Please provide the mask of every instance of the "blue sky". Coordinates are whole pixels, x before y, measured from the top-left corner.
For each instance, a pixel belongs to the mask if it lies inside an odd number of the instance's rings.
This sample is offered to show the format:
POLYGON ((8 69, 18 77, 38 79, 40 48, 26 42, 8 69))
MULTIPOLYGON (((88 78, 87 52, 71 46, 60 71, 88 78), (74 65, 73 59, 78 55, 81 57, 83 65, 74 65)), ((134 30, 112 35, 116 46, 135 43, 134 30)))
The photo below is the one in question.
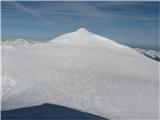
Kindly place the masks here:
POLYGON ((80 27, 84 27, 93 32, 109 38, 118 42, 126 44, 145 45, 149 45, 154 46, 158 45, 159 40, 159 2, 137 2, 139 1, 133 2, 114 2, 116 1, 111 2, 107 1, 99 2, 68 2, 60 2, 50 1, 46 2, 40 1, 34 2, 30 1, 26 2, 7 2, 3 1, 1 5, 2 5, 2 23, 1 21, 2 29, 2 37, 19 38, 29 38, 37 40, 46 41, 64 33, 74 31, 80 27))

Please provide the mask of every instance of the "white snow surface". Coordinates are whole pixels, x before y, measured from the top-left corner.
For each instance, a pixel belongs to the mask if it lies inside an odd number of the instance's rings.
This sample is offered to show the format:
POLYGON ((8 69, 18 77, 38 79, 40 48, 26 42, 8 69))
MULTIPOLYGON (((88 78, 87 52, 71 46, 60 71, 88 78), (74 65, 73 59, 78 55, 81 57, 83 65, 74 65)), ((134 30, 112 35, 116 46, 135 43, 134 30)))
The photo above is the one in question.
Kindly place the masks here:
POLYGON ((47 43, 41 43, 26 47, 10 47, 2 46, 2 110, 7 110, 38 105, 45 103, 50 103, 65 106, 108 118, 115 119, 158 119, 158 107, 159 103, 158 98, 159 79, 158 77, 159 71, 158 67, 159 63, 140 54, 134 50, 126 46, 87 31, 84 27, 74 32, 63 35, 47 43))

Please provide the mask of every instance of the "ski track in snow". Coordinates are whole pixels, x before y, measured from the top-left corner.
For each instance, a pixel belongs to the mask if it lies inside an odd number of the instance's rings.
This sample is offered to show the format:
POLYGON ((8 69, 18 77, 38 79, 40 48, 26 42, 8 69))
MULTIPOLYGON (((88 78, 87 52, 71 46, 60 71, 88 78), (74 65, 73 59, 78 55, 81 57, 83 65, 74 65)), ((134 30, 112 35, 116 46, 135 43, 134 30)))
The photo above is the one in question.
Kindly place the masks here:
POLYGON ((158 69, 159 63, 146 57, 145 57, 129 47, 125 46, 103 37, 93 34, 82 28, 75 32, 60 36, 48 43, 39 43, 25 47, 19 46, 21 47, 2 46, 2 110, 6 110, 25 107, 47 103, 57 104, 77 109, 86 112, 112 119, 158 119, 158 78, 159 71, 158 69))

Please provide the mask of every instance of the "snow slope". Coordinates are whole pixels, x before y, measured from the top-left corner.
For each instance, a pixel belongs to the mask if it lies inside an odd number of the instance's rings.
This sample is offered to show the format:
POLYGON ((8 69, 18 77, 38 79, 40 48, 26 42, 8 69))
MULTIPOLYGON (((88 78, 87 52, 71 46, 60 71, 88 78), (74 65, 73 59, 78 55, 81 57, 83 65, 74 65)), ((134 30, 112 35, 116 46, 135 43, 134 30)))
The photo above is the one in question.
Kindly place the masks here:
POLYGON ((132 49, 111 40, 92 33, 83 28, 82 28, 74 32, 63 35, 47 43, 41 43, 26 47, 14 48, 2 47, 2 110, 6 110, 37 105, 45 103, 50 103, 65 106, 104 117, 114 119, 158 119, 158 86, 159 88, 158 77, 159 72, 158 67, 159 63, 144 56, 132 49))

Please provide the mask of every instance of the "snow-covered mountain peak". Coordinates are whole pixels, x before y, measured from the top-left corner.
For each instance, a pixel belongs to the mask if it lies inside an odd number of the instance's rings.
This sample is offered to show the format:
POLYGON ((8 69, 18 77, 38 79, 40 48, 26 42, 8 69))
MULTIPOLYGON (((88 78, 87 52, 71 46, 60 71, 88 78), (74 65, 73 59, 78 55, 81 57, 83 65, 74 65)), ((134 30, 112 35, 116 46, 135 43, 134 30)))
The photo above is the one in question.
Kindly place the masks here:
POLYGON ((87 28, 82 27, 80 28, 79 29, 75 31, 75 33, 84 34, 91 34, 91 32, 86 29, 87 28))
POLYGON ((113 47, 127 47, 123 45, 122 45, 119 43, 105 37, 103 37, 94 33, 93 33, 89 31, 85 28, 81 27, 83 28, 80 28, 77 30, 73 32, 67 33, 63 35, 59 36, 54 39, 51 40, 50 43, 61 43, 78 45, 87 46, 107 46, 112 48, 113 47))
POLYGON ((38 105, 44 103, 49 103, 64 106, 111 119, 138 119, 142 118, 147 119, 158 119, 159 115, 158 106, 159 102, 158 95, 159 85, 157 84, 159 81, 158 77, 159 73, 158 67, 159 63, 148 58, 140 54, 134 50, 109 39, 93 33, 87 35, 85 30, 82 29, 62 35, 51 41, 53 43, 41 43, 35 44, 31 47, 25 47, 29 43, 21 39, 17 40, 6 41, 9 45, 17 47, 15 50, 5 45, 2 48, 2 63, 3 67, 2 80, 2 110, 7 110, 38 105))

